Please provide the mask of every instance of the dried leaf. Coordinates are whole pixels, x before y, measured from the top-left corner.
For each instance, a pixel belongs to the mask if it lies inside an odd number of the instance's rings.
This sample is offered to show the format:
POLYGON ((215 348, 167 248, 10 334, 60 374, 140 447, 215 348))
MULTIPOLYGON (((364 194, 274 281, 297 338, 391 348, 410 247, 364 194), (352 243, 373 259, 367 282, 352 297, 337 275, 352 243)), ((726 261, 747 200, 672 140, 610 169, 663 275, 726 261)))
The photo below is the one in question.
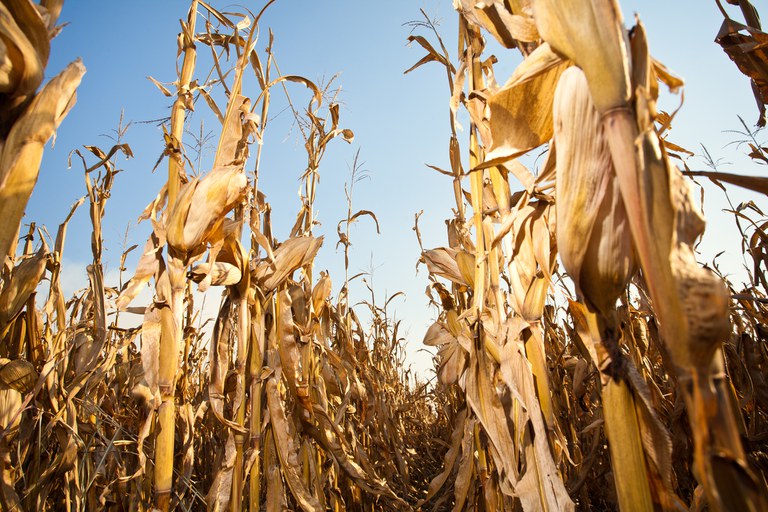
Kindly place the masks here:
POLYGON ((24 110, 11 129, 0 153, 0 218, 4 219, 0 226, 0 257, 7 255, 11 246, 33 188, 37 180, 44 146, 54 133, 75 102, 75 92, 85 71, 85 66, 78 60, 69 65, 48 83, 24 110))
MULTIPOLYGON (((520 155, 549 141, 553 134, 552 105, 559 77, 568 66, 565 61, 545 68, 528 80, 511 79, 506 85, 492 95, 489 100, 490 112, 490 126, 492 143, 486 160, 493 161, 502 158, 512 158, 520 155)), ((525 60, 538 58, 540 56, 532 54, 525 60)))

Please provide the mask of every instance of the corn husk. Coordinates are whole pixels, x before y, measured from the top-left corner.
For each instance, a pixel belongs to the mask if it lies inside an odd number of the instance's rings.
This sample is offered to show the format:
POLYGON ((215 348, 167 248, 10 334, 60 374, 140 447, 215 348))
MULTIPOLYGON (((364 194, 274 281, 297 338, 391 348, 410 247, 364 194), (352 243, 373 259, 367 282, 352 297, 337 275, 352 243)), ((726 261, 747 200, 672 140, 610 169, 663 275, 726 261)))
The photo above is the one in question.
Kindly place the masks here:
POLYGON ((169 215, 166 228, 166 235, 169 246, 182 253, 187 253, 210 241, 212 237, 223 224, 225 215, 242 201, 247 185, 247 179, 239 166, 225 166, 213 170, 201 179, 194 179, 181 187, 178 198, 169 215))
POLYGON ((585 74, 578 68, 572 67, 563 74, 558 84, 554 105, 557 187, 557 238, 560 255, 566 270, 573 279, 577 289, 592 305, 605 312, 613 310, 617 298, 626 285, 635 268, 632 240, 626 213, 615 174, 610 151, 599 115, 591 99, 585 74))
POLYGON ((3 221, 0 225, 0 257, 5 257, 10 249, 33 189, 37 181, 44 147, 75 103, 75 92, 85 71, 83 64, 78 60, 69 65, 48 83, 23 111, 9 132, 4 144, 0 148, 0 215, 3 221))
POLYGON ((582 69, 586 75, 592 97, 597 109, 601 113, 626 106, 631 95, 628 53, 620 8, 616 0, 535 0, 534 5, 534 17, 540 34, 556 51, 564 55, 582 69))

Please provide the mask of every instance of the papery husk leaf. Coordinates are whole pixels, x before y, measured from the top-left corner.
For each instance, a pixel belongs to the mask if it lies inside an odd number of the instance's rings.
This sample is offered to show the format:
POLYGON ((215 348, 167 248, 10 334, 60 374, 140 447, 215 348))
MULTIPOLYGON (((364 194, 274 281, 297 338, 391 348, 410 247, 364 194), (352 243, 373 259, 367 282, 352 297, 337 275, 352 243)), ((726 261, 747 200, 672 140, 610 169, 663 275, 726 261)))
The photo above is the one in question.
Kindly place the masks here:
POLYGON ((442 248, 425 251, 422 255, 427 265, 428 270, 431 274, 448 279, 448 280, 460 285, 469 286, 469 282, 463 275, 459 268, 457 261, 457 257, 458 251, 452 249, 442 248))
POLYGON ((321 277, 316 284, 312 291, 311 298, 313 314, 317 317, 321 316, 325 307, 326 300, 330 297, 332 290, 332 282, 330 276, 327 272, 321 271, 321 277))
POLYGON ((456 256, 456 262, 460 273, 469 286, 474 288, 476 257, 466 251, 457 251, 456 256))
POLYGON ((528 322, 536 322, 541 316, 550 280, 551 263, 550 257, 545 255, 548 251, 544 251, 541 245, 550 243, 550 236, 548 230, 544 240, 536 240, 534 235, 540 235, 540 228, 544 226, 545 219, 541 216, 546 214, 546 205, 541 203, 527 203, 521 207, 512 211, 504 222, 516 234, 512 251, 509 276, 512 293, 512 305, 515 311, 519 314, 528 322), (538 233, 534 234, 534 227, 538 233), (543 259, 548 261, 539 261, 543 259))
POLYGON ((666 509, 682 508, 682 502, 674 491, 672 459, 672 439, 667 429, 659 418, 651 398, 649 387, 635 368, 631 366, 628 372, 628 381, 633 393, 636 414, 649 472, 658 483, 651 479, 651 483, 655 485, 654 492, 660 496, 660 500, 666 509))
POLYGON ((549 288, 549 282, 547 278, 540 276, 533 279, 525 295, 522 307, 519 311, 520 315, 528 322, 535 322, 541 319, 549 288))
POLYGON ((94 263, 86 267, 90 284, 91 307, 93 312, 92 328, 85 338, 87 342, 77 346, 72 358, 74 363, 75 372, 79 375, 93 370, 98 361, 106 340, 107 330, 106 307, 104 294, 103 271, 101 264, 94 263))
POLYGON ((441 322, 434 322, 428 329, 425 335, 422 343, 429 346, 438 346, 457 341, 456 340, 456 336, 450 331, 446 325, 441 322))
POLYGON ((709 270, 700 267, 693 251, 693 245, 704 230, 704 218, 694 203, 690 180, 685 179, 676 168, 669 166, 669 180, 670 192, 676 213, 675 226, 676 247, 671 256, 671 267, 677 283, 677 290, 688 325, 690 340, 689 349, 694 362, 701 368, 708 367, 715 351, 728 336, 731 330, 730 313, 730 294, 724 282, 709 270))
POLYGON ((629 40, 632 66, 632 84, 636 87, 643 87, 654 101, 658 98, 658 84, 653 71, 652 63, 652 59, 649 53, 647 35, 645 28, 638 18, 635 26, 632 30, 631 36, 629 40))
POLYGON ((553 65, 544 66, 536 75, 525 81, 511 80, 503 87, 490 96, 489 100, 490 116, 490 128, 492 141, 486 160, 493 160, 502 157, 514 158, 549 141, 553 134, 552 106, 558 79, 568 66, 567 62, 559 62, 553 65))
POLYGON ((616 0, 535 0, 534 5, 534 17, 541 37, 557 51, 571 60, 584 71, 594 103, 601 114, 609 110, 627 106, 631 95, 628 53, 620 7, 616 0))
POLYGON ((6 387, 0 387, 0 427, 4 430, 15 431, 19 426, 21 419, 21 411, 23 399, 21 393, 15 389, 6 387))
POLYGON ((219 140, 214 163, 214 167, 225 165, 236 165, 242 158, 246 147, 243 143, 243 123, 242 119, 246 114, 250 113, 250 100, 243 96, 239 95, 241 83, 241 78, 242 70, 239 66, 236 68, 235 89, 234 93, 238 95, 229 99, 227 106, 226 113, 222 121, 222 130, 219 140))
POLYGON ((167 243, 183 255, 210 241, 211 237, 223 224, 225 215, 242 201, 247 187, 247 179, 240 166, 225 166, 214 169, 201 179, 195 179, 183 185, 168 218, 166 229, 167 243))
POLYGON ((116 302, 116 309, 123 310, 129 305, 148 283, 151 278, 155 276, 160 271, 161 265, 164 266, 161 253, 162 247, 158 238, 153 232, 150 236, 145 245, 144 250, 137 264, 137 268, 134 275, 121 292, 116 302))
POLYGON ((301 356, 294 332, 294 323, 291 308, 292 301, 289 292, 284 290, 278 293, 276 308, 277 312, 277 335, 282 371, 291 390, 295 393, 297 385, 303 381, 300 365, 301 356))
MULTIPOLYGON (((191 478, 194 470, 195 454, 195 424, 196 416, 194 408, 191 404, 187 403, 180 406, 178 412, 180 420, 182 448, 181 447, 182 459, 179 478, 182 493, 187 490, 194 491, 191 478)), ((202 410, 208 408, 205 402, 199 406, 202 410)))
POLYGON ((549 43, 544 42, 525 58, 521 64, 517 66, 503 87, 503 89, 510 89, 535 79, 562 65, 566 61, 562 56, 557 54, 549 43))
POLYGON ((521 499, 524 510, 574 511, 575 507, 566 490, 558 471, 549 446, 547 431, 537 397, 531 367, 524 354, 522 346, 518 340, 522 329, 517 320, 513 318, 504 327, 500 356, 500 377, 517 399, 525 412, 518 422, 519 428, 530 428, 532 440, 526 443, 526 458, 529 462, 525 473, 521 476, 516 488, 516 494, 521 499))
POLYGON ((0 327, 4 327, 7 323, 18 315, 36 289, 45 272, 49 257, 47 245, 43 244, 36 254, 26 258, 14 268, 9 281, 5 283, 0 295, 0 327))
POLYGON ((227 438, 224 445, 224 453, 215 472, 213 482, 205 497, 208 510, 227 510, 230 504, 232 489, 233 472, 236 454, 236 450, 233 433, 231 431, 227 433, 227 438))
POLYGON ((579 283, 584 296, 601 311, 608 312, 614 308, 616 299, 624 290, 629 280, 636 270, 636 265, 629 224, 617 181, 613 179, 603 200, 590 238, 579 278, 579 283))
POLYGON ((460 346, 458 342, 453 342, 448 344, 442 345, 438 351, 438 355, 440 358, 440 363, 438 371, 438 380, 444 385, 448 386, 457 383, 462 376, 467 366, 467 352, 460 346))
POLYGON ((34 387, 38 379, 38 375, 31 363, 23 359, 15 359, 10 361, 6 360, 0 360, 0 388, 4 387, 15 390, 22 394, 29 393, 34 387))
POLYGON ((47 28, 43 23, 33 3, 29 1, 24 1, 19 3, 10 10, 4 3, 0 3, 0 39, 4 47, 4 63, 0 72, 0 93, 6 94, 10 101, 3 99, 3 109, 16 106, 34 93, 43 80, 44 68, 47 62, 50 45, 47 28))
MULTIPOLYGON (((653 133, 647 131, 642 133, 633 148, 633 161, 622 161, 622 172, 616 167, 618 177, 633 236, 634 243, 662 330, 663 337, 667 340, 669 350, 676 364, 684 367, 690 364, 689 355, 684 347, 689 341, 688 324, 678 295, 670 261, 672 251, 675 213, 671 202, 668 163, 663 157, 658 137, 653 133), (644 170, 640 176, 629 174, 639 169, 644 170), (627 202, 628 196, 634 203, 627 202)), ((617 132, 614 141, 617 147, 614 153, 614 164, 620 155, 630 151, 622 149, 630 133, 617 132)), ((609 122, 620 130, 632 128, 628 124, 634 121, 619 119, 616 124, 609 122)))
POLYGON ((516 482, 516 473, 515 462, 517 458, 514 452, 514 446, 513 433, 509 431, 506 415, 494 382, 495 370, 490 362, 488 356, 473 350, 471 354, 466 379, 466 400, 482 425, 490 441, 498 452, 500 456, 499 465, 514 486, 516 482))
POLYGON ((606 150, 602 132, 598 128, 600 121, 586 86, 586 77, 580 69, 574 67, 567 70, 560 79, 555 97, 554 108, 555 138, 556 142, 557 200, 556 204, 558 249, 565 268, 578 288, 582 265, 588 246, 584 241, 590 240, 592 231, 605 194, 611 183, 611 154, 606 150))
POLYGON ((455 478, 454 487, 454 512, 463 511, 474 472, 473 441, 473 432, 478 422, 477 418, 471 418, 466 424, 464 430, 464 435, 461 441, 461 456, 458 466, 458 472, 455 478))
POLYGON ((242 272, 238 267, 230 263, 217 261, 212 265, 208 262, 195 265, 188 274, 188 278, 197 283, 199 283, 205 279, 210 277, 210 286, 230 286, 238 284, 242 278, 242 272))
POLYGON ((37 181, 44 147, 75 102, 75 92, 85 71, 81 61, 77 60, 69 65, 48 83, 41 90, 18 118, 9 133, 4 145, 0 149, 0 217, 3 221, 0 225, 0 257, 5 257, 11 247, 29 198, 37 181))
POLYGON ((529 328, 530 336, 525 342, 525 349, 526 355, 531 366, 531 370, 534 375, 538 398, 543 417, 549 429, 554 429, 555 416, 549 380, 549 368, 547 363, 544 342, 541 329, 538 325, 529 328))
POLYGON ((298 237, 287 240, 274 251, 274 260, 271 264, 266 262, 259 263, 252 273, 252 278, 256 280, 262 288, 263 292, 267 293, 275 289, 296 270, 312 261, 323 243, 323 237, 298 237))
POLYGON ((266 484, 266 512, 282 512, 288 508, 285 502, 285 492, 283 486, 281 467, 276 451, 274 440, 273 429, 269 428, 265 440, 265 469, 264 469, 266 484))
POLYGON ((208 393, 210 398, 211 411, 219 422, 231 429, 242 434, 247 434, 247 429, 233 421, 225 417, 224 411, 225 403, 225 386, 230 367, 230 340, 232 325, 228 318, 231 313, 232 305, 231 297, 227 296, 219 311, 211 338, 210 360, 208 393))
MULTIPOLYGON (((150 391, 151 394, 159 399, 159 358, 161 330, 161 316, 160 309, 157 305, 153 304, 146 308, 142 325, 141 338, 141 360, 144 374, 143 378, 150 391)), ((159 405, 159 401, 155 405, 159 405)))

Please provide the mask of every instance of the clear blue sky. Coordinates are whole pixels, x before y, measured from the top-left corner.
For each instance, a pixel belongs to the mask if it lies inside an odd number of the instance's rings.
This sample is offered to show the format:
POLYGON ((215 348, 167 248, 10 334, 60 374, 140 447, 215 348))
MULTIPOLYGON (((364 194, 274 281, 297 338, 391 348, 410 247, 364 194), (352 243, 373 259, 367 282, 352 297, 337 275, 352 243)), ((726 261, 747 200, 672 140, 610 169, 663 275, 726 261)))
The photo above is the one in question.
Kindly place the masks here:
MULTIPOLYGON (((448 168, 448 93, 444 69, 431 63, 408 75, 402 73, 424 55, 422 48, 405 44, 411 29, 402 24, 420 18, 419 7, 441 21, 441 31, 455 58, 456 18, 450 0, 396 1, 391 2, 278 0, 262 19, 260 49, 266 45, 268 27, 274 31, 276 59, 283 74, 298 74, 320 83, 338 74, 337 84, 342 86, 341 124, 356 133, 352 146, 339 140, 330 148, 320 172, 322 177, 316 206, 326 240, 315 268, 330 269, 336 293, 343 278, 343 253, 335 251, 337 222, 346 214, 343 190, 357 148, 371 179, 359 183, 355 190, 355 208, 375 211, 381 225, 380 237, 366 217, 353 228, 351 273, 373 267, 375 287, 381 301, 384 293, 406 292, 406 299, 393 301, 409 340, 410 351, 420 366, 428 365, 429 356, 418 354, 422 336, 436 313, 425 306, 426 269, 414 270, 420 252, 412 229, 415 212, 425 210, 420 225, 427 248, 447 244, 443 220, 450 217, 453 200, 450 180, 425 167, 426 163, 448 168)), ((162 131, 154 124, 140 123, 168 116, 170 103, 145 77, 149 75, 165 83, 175 80, 177 20, 186 16, 188 1, 107 2, 91 0, 68 0, 60 21, 69 23, 54 43, 47 76, 51 76, 76 57, 82 57, 88 70, 78 92, 78 103, 60 128, 54 149, 47 148, 39 181, 24 219, 46 225, 52 235, 76 199, 85 193, 79 160, 67 171, 67 155, 73 149, 92 144, 107 149, 113 144, 109 139, 123 109, 127 120, 134 122, 124 140, 131 145, 136 158, 120 161, 121 173, 107 208, 105 225, 107 277, 114 279, 127 227, 129 244, 143 245, 150 227, 134 224, 143 207, 152 200, 165 180, 165 161, 154 174, 149 173, 163 148, 162 131)), ((723 131, 740 128, 736 114, 752 125, 757 115, 749 84, 713 41, 722 19, 713 1, 622 1, 627 24, 637 11, 646 25, 653 55, 686 80, 685 103, 674 124, 671 140, 699 153, 703 143, 715 157, 727 160, 721 170, 757 174, 763 172, 725 145, 739 137, 723 131)), ((288 111, 276 116, 265 145, 259 185, 273 206, 276 236, 285 239, 298 209, 298 178, 306 165, 301 140, 291 125, 288 111)), ((741 258, 733 221, 722 213, 722 194, 707 186, 706 210, 710 226, 701 247, 701 260, 710 260, 718 251, 727 251, 722 267, 738 276, 741 258)), ((68 291, 87 282, 83 269, 90 257, 88 212, 83 206, 72 221, 65 256, 68 291)), ((519 59, 518 54, 492 47, 500 61, 495 77, 502 84, 519 59)), ((238 4, 258 12, 262 3, 211 2, 219 10, 242 11, 238 4)), ((307 96, 298 85, 290 88, 298 105, 305 105, 307 96)), ((754 195, 733 191, 735 202, 752 198, 765 203, 754 195)), ((353 300, 366 298, 364 287, 353 288, 353 300)), ((673 110, 680 98, 675 95, 661 105, 673 110)), ((689 160, 690 168, 704 168, 700 157, 689 160)), ((215 130, 215 120, 205 116, 206 130, 215 130)), ((277 97, 271 113, 279 114, 281 101, 277 97)), ((133 271, 135 257, 129 261, 129 274, 133 271)), ((189 129, 199 130, 198 120, 189 129)), ((257 96, 254 89, 243 94, 257 96)))

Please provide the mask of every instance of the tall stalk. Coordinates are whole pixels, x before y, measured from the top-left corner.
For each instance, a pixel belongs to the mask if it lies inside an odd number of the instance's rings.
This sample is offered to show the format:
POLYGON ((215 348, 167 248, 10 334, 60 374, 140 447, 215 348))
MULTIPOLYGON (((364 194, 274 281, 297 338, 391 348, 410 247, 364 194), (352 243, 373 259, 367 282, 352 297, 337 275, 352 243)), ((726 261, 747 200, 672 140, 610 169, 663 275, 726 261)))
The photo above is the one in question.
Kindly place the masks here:
MULTIPOLYGON (((184 311, 183 305, 186 286, 186 263, 180 255, 169 249, 167 274, 168 286, 157 286, 158 300, 168 305, 161 309, 162 323, 159 354, 159 376, 158 383, 161 396, 161 403, 158 409, 158 434, 156 438, 154 475, 156 508, 163 512, 169 511, 173 476, 176 411, 175 388, 178 365, 178 351, 182 341, 182 323, 184 311)), ((191 94, 189 90, 196 62, 195 32, 198 0, 193 0, 189 10, 186 24, 182 24, 181 43, 183 47, 183 59, 181 71, 178 78, 177 97, 172 108, 170 136, 168 143, 169 158, 168 171, 168 209, 172 208, 176 203, 184 169, 182 138, 184 130, 186 109, 191 105, 191 94)))

